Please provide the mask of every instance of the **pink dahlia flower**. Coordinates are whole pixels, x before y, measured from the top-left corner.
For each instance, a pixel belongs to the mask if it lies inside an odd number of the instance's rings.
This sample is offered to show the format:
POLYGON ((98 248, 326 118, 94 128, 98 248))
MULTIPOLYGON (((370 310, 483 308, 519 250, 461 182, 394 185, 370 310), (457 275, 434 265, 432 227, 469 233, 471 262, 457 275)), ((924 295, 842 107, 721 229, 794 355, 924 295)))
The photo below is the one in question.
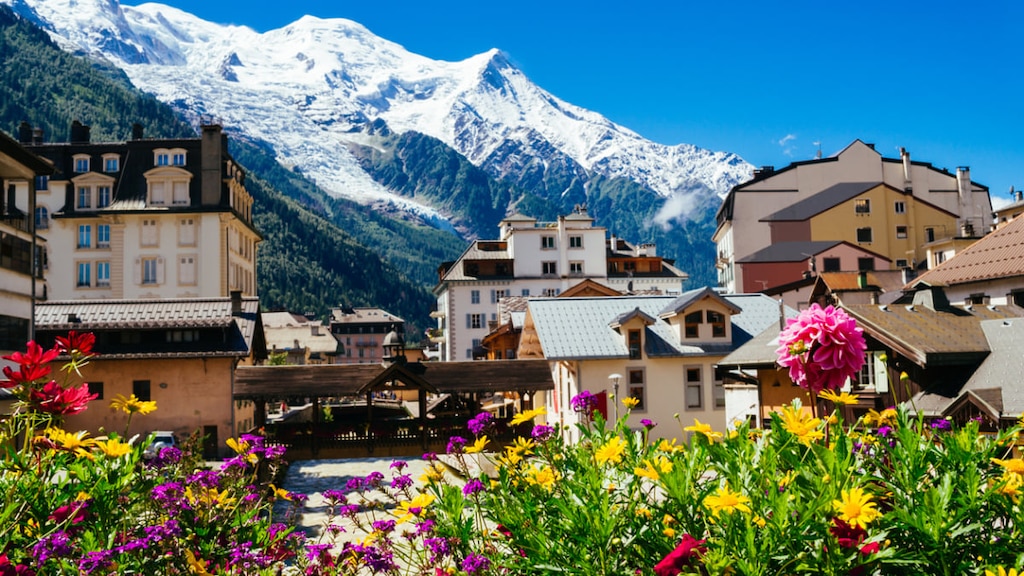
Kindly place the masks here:
POLYGON ((817 304, 812 304, 809 308, 801 312, 797 318, 788 320, 786 328, 779 335, 778 364, 788 369, 793 382, 815 393, 825 389, 836 390, 842 387, 848 378, 853 377, 862 367, 867 346, 861 328, 856 326, 856 322, 841 309, 830 306, 823 309, 817 304))

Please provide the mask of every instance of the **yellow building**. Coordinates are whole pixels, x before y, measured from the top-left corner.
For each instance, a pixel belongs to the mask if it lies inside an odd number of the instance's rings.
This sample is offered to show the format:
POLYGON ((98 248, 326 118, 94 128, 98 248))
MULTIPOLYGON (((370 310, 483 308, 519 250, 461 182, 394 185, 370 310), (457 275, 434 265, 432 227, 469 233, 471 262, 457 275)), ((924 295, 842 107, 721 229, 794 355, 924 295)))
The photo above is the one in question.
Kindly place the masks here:
POLYGON ((111 432, 125 433, 128 423, 127 414, 110 409, 110 401, 119 395, 127 397, 133 393, 138 399, 157 402, 157 411, 132 418, 128 435, 145 435, 155 430, 173 431, 180 441, 197 432, 205 436, 204 456, 213 458, 227 455, 224 441, 254 427, 254 407, 252 401, 235 401, 233 395, 235 366, 262 362, 267 357, 258 300, 235 293, 229 298, 146 300, 74 300, 39 303, 36 308, 37 341, 45 347, 52 346, 56 336, 66 335, 70 330, 95 333, 95 357, 82 371, 91 392, 99 395, 83 413, 67 417, 66 428, 70 430, 86 430, 95 435, 111 432))

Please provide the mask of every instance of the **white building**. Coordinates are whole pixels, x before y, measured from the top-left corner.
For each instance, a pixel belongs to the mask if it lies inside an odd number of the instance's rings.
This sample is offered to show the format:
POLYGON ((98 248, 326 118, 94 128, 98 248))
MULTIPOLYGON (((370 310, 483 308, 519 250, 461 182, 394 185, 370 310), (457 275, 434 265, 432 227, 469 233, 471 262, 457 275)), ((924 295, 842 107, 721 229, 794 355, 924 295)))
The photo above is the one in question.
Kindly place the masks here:
POLYGON ((227 152, 227 138, 218 125, 203 125, 201 138, 147 139, 137 125, 131 140, 123 142, 89 142, 89 127, 76 122, 71 127, 71 143, 44 143, 40 132, 23 123, 18 136, 25 148, 54 163, 54 175, 36 186, 35 224, 48 241, 45 261, 48 299, 144 299, 228 297, 235 290, 247 296, 256 296, 256 249, 261 237, 252 223, 252 198, 244 186, 245 173, 227 152))
POLYGON ((437 298, 437 309, 432 315, 438 319, 438 333, 431 339, 439 343, 441 360, 449 361, 471 359, 481 355, 478 349, 482 340, 489 333, 489 323, 497 321, 497 302, 505 296, 554 297, 587 278, 621 292, 652 292, 664 294, 680 294, 687 275, 673 266, 671 261, 657 256, 654 245, 648 244, 635 247, 620 239, 606 239, 605 228, 593 226, 594 219, 581 207, 573 213, 559 218, 557 222, 539 222, 534 218, 518 215, 509 216, 499 223, 500 237, 496 240, 478 240, 472 243, 457 261, 443 264, 439 272, 440 280, 434 291, 437 298))

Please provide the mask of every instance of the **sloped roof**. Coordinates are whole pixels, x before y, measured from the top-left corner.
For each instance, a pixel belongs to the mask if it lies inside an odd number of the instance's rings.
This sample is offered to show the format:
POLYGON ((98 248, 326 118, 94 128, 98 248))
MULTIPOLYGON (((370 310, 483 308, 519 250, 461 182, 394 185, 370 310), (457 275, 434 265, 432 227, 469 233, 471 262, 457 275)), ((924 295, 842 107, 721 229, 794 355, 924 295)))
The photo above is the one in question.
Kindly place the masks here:
MULTIPOLYGON (((860 279, 861 272, 851 271, 844 272, 823 272, 818 274, 820 279, 832 292, 855 291, 864 290, 860 285, 860 279)), ((880 270, 878 271, 865 271, 867 287, 876 287, 885 292, 899 291, 903 284, 903 272, 899 270, 880 270)))
POLYGON ((782 221, 803 221, 854 198, 867 191, 885 183, 879 182, 846 182, 833 185, 815 194, 760 219, 761 222, 782 221))
MULTIPOLYGON (((234 398, 239 399, 295 395, 326 396, 341 396, 352 395, 379 379, 388 369, 380 364, 327 365, 305 366, 241 366, 236 369, 234 398)), ((549 363, 545 360, 495 360, 489 361, 439 362, 415 363, 407 364, 400 370, 392 368, 391 372, 408 372, 428 387, 443 393, 493 392, 523 390, 550 390, 554 388, 549 363)))
POLYGON ((295 348, 297 341, 298 347, 307 348, 312 353, 333 354, 338 351, 338 341, 330 331, 328 327, 320 326, 319 333, 314 335, 310 324, 302 325, 271 326, 266 324, 266 319, 264 316, 264 331, 267 343, 269 349, 287 350, 295 348))
POLYGON ((710 298, 730 309, 732 313, 738 313, 741 309, 718 293, 718 292, 709 287, 706 287, 687 291, 678 296, 675 300, 665 307, 659 315, 664 318, 670 316, 678 314, 699 300, 706 298, 710 298))
MULTIPOLYGON (((579 360, 603 358, 629 358, 629 352, 624 338, 610 326, 610 322, 622 314, 637 310, 653 318, 660 316, 678 298, 669 296, 624 296, 614 297, 557 299, 531 299, 529 313, 539 337, 544 357, 549 360, 574 359, 579 360)), ((677 334, 667 322, 659 321, 646 327, 644 340, 646 355, 654 357, 724 355, 746 342, 765 328, 767 324, 778 321, 778 302, 761 294, 724 295, 729 305, 743 311, 731 315, 733 339, 731 343, 693 345, 680 343, 677 334)))
POLYGON ((392 324, 399 323, 404 324, 404 320, 380 308, 368 307, 352 308, 349 314, 343 309, 331 309, 331 324, 392 324))
POLYGON ((53 166, 38 156, 28 151, 17 141, 2 131, 0 131, 0 178, 17 177, 24 177, 27 171, 39 175, 51 175, 54 171, 53 166))
POLYGON ((907 357, 920 366, 962 365, 981 361, 989 352, 989 345, 981 326, 981 321, 1018 317, 1024 314, 1024 310, 1014 306, 977 306, 971 307, 951 306, 937 311, 922 305, 872 305, 844 305, 846 310, 868 334, 907 357))
POLYGON ((774 243, 736 261, 740 263, 773 262, 798 262, 807 260, 810 256, 817 255, 843 243, 843 241, 792 241, 774 243))
POLYGON ((951 286, 976 282, 1020 276, 1024 276, 1024 218, 1022 214, 1002 227, 988 234, 959 252, 953 257, 923 274, 910 283, 911 287, 924 284, 935 286, 951 286))

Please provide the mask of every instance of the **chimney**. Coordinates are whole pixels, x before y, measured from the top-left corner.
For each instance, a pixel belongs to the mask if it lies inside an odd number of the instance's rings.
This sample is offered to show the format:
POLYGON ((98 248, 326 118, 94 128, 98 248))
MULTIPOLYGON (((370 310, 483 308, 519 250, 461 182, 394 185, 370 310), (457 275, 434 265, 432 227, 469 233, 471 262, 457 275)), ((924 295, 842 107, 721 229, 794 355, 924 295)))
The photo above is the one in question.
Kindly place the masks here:
POLYGON ((959 192, 959 215, 958 222, 966 237, 966 229, 970 226, 973 236, 973 221, 975 217, 971 187, 971 183, 969 167, 965 166, 957 167, 956 175, 958 194, 959 192))
POLYGON ((239 290, 234 290, 230 292, 231 308, 231 312, 232 316, 237 316, 241 315, 242 311, 242 292, 239 290))
POLYGON ((90 127, 81 123, 80 121, 74 120, 71 125, 70 129, 69 140, 72 143, 89 143, 90 139, 90 127))
POLYGON ((32 141, 32 134, 33 132, 32 127, 27 121, 23 121, 19 124, 18 131, 18 138, 20 143, 25 144, 30 144, 32 141))
POLYGON ((44 132, 41 127, 33 128, 32 135, 32 144, 43 144, 44 132))
POLYGON ((202 128, 201 151, 201 206, 215 206, 220 204, 223 184, 222 179, 222 166, 225 152, 224 137, 221 126, 217 124, 204 124, 202 128))
POLYGON ((136 122, 132 124, 132 137, 131 135, 132 140, 143 140, 144 129, 142 124, 136 122))
POLYGON ((908 192, 912 191, 912 165, 909 152, 905 148, 901 147, 900 150, 900 155, 903 163, 904 179, 904 190, 908 192))

